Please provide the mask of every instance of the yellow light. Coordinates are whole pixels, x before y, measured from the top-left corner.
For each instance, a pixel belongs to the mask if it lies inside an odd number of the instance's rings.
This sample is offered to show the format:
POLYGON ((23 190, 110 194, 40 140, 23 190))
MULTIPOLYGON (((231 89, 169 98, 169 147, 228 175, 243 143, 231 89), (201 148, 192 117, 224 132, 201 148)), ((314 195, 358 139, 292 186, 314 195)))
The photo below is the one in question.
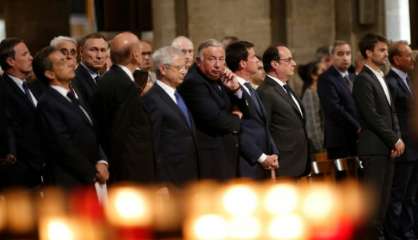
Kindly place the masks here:
POLYGON ((305 224, 303 220, 300 216, 296 215, 284 215, 286 216, 275 217, 271 222, 268 228, 269 239, 304 239, 305 233, 305 224))
POLYGON ((288 184, 279 184, 271 187, 267 192, 265 196, 265 207, 268 213, 273 214, 288 214, 296 210, 299 202, 299 194, 295 186, 288 184))
POLYGON ((5 201, 4 197, 0 196, 0 232, 4 227, 5 229, 6 221, 6 199, 5 201))
POLYGON ((233 215, 249 215, 253 214, 256 210, 258 202, 257 193, 250 186, 244 185, 237 185, 231 187, 224 192, 223 199, 223 205, 225 210, 229 213, 233 215))
POLYGON ((11 231, 17 233, 21 233, 30 232, 34 227, 35 223, 34 217, 35 219, 34 212, 34 206, 29 193, 23 190, 12 190, 6 193, 5 195, 7 210, 7 214, 6 212, 8 226, 11 231))
POLYGON ((148 197, 146 193, 138 189, 127 187, 121 187, 113 189, 110 193, 109 199, 109 203, 106 207, 106 213, 108 218, 112 224, 126 226, 146 226, 151 224, 152 218, 151 209, 151 205, 148 197))
POLYGON ((206 214, 208 215, 203 215, 196 219, 192 224, 192 229, 193 235, 188 239, 205 240, 210 240, 214 239, 221 240, 226 238, 227 234, 227 223, 223 217, 213 214, 206 214))
POLYGON ((317 186, 313 186, 309 188, 306 195, 304 199, 303 208, 303 212, 306 218, 316 221, 314 222, 320 224, 326 221, 332 221, 332 217, 336 217, 338 215, 337 208, 337 194, 333 190, 332 186, 319 185, 317 186))
POLYGON ((240 218, 235 218, 230 220, 228 224, 228 236, 233 239, 258 239, 261 233, 261 226, 260 222, 257 218, 253 217, 238 217, 240 218))
POLYGON ((47 220, 46 221, 41 228, 41 240, 75 240, 77 239, 74 226, 67 220, 62 218, 51 218, 47 220))

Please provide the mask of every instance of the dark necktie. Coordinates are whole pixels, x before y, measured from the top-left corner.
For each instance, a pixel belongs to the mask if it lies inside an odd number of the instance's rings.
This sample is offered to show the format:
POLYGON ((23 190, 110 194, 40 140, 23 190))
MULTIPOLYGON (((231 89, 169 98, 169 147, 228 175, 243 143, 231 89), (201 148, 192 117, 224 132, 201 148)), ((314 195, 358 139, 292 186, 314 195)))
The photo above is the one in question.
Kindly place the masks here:
POLYGON ((352 92, 353 86, 353 84, 351 80, 350 80, 348 75, 346 75, 342 78, 344 78, 345 83, 350 91, 351 92, 352 92))
POLYGON ((27 98, 32 105, 35 106, 35 104, 31 95, 30 90, 26 81, 25 80, 22 84, 22 86, 24 90, 24 92, 27 98))
POLYGON ((175 94, 174 93, 176 99, 177 105, 185 117, 187 122, 187 124, 190 128, 191 126, 191 120, 188 111, 188 109, 183 99, 180 94, 176 91, 175 94))
POLYGON ((256 94, 257 94, 249 82, 245 82, 247 83, 244 83, 244 86, 249 90, 250 94, 250 96, 252 100, 253 101, 256 108, 259 113, 262 113, 260 103, 256 94))
POLYGON ((96 84, 96 86, 100 78, 100 75, 96 75, 96 78, 95 76, 94 81, 96 84))
POLYGON ((412 86, 411 87, 411 82, 408 76, 407 76, 405 80, 406 80, 406 84, 408 89, 412 96, 413 92, 411 88, 412 86))
POLYGON ((75 96, 74 90, 71 88, 67 94, 67 96, 71 101, 82 113, 92 125, 92 121, 89 114, 87 112, 82 106, 80 103, 79 99, 75 96))

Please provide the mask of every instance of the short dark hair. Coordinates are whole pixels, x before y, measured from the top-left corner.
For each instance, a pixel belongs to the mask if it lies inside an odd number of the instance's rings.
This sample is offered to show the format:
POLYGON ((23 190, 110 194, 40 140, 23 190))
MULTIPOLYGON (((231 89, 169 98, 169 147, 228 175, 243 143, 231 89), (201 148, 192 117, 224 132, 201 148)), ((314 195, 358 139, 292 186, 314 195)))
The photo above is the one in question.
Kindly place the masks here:
POLYGON ((233 72, 239 70, 240 65, 240 61, 242 60, 246 61, 248 58, 248 49, 253 48, 254 44, 247 41, 239 41, 229 44, 226 48, 226 63, 229 69, 233 72))
POLYGON ((87 35, 80 39, 79 43, 79 47, 84 47, 85 44, 87 40, 92 39, 103 39, 107 44, 107 41, 104 35, 100 33, 96 33, 98 32, 94 33, 91 33, 87 35))
POLYGON ((371 33, 367 33, 359 42, 359 49, 362 55, 366 60, 367 58, 366 50, 374 51, 375 45, 379 42, 383 42, 387 44, 388 43, 387 39, 382 36, 375 34, 371 33))
POLYGON ((278 47, 283 47, 286 45, 279 43, 276 44, 271 46, 266 49, 263 54, 262 59, 265 72, 268 73, 272 69, 271 62, 272 61, 274 60, 279 61, 280 59, 280 55, 278 49, 278 47))
POLYGON ((32 64, 34 73, 37 79, 44 83, 45 84, 49 84, 49 80, 45 75, 45 71, 50 70, 52 69, 53 65, 52 61, 48 58, 53 52, 58 51, 58 50, 53 47, 49 46, 44 48, 37 52, 33 60, 32 64))
POLYGON ((341 40, 336 40, 331 46, 331 54, 334 54, 335 53, 335 49, 340 46, 345 45, 349 45, 351 47, 349 43, 347 41, 341 40))
POLYGON ((15 52, 14 47, 20 43, 25 42, 21 39, 12 37, 11 38, 7 38, 0 42, 0 65, 3 70, 6 71, 12 67, 7 63, 7 59, 10 58, 14 58, 15 56, 15 52))
POLYGON ((389 57, 389 62, 392 64, 394 64, 394 57, 396 56, 400 56, 401 54, 400 48, 402 44, 403 45, 409 46, 409 43, 406 41, 397 41, 393 43, 392 43, 389 48, 388 55, 389 53, 388 59, 389 57))

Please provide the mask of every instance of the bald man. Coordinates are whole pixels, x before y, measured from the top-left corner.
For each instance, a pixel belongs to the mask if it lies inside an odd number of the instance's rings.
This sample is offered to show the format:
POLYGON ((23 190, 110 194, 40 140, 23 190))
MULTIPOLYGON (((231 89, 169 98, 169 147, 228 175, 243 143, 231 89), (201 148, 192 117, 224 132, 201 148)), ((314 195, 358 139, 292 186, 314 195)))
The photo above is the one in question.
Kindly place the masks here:
POLYGON ((135 82, 133 72, 140 67, 142 60, 141 44, 137 36, 129 32, 124 32, 117 35, 111 40, 110 53, 113 64, 111 68, 102 77, 97 86, 97 91, 93 100, 93 113, 96 123, 98 138, 109 159, 110 183, 125 181, 140 183, 151 183, 154 181, 155 169, 152 141, 151 126, 148 116, 144 111, 139 89, 135 82))

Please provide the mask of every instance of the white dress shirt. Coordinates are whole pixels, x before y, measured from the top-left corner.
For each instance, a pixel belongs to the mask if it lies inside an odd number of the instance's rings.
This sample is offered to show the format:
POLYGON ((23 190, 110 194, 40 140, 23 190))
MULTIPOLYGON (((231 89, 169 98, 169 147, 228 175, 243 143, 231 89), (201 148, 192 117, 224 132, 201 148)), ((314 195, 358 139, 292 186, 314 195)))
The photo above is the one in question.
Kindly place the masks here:
POLYGON ((385 94, 387 100, 389 104, 390 106, 391 104, 391 100, 389 91, 386 83, 384 79, 384 73, 380 70, 375 70, 366 64, 364 65, 371 70, 378 80, 385 94))
POLYGON ((159 80, 157 80, 156 83, 157 84, 161 87, 174 102, 175 103, 177 104, 177 99, 176 101, 175 93, 176 89, 163 82, 159 80))
POLYGON ((275 77, 271 75, 267 74, 267 76, 269 76, 271 78, 281 86, 285 92, 290 95, 293 101, 296 105, 299 111, 301 116, 303 117, 302 109, 301 108, 299 104, 299 103, 295 97, 291 92, 287 92, 287 91, 284 87, 285 83, 286 85, 287 83, 282 81, 275 77))
MULTIPOLYGON (((8 76, 12 79, 22 92, 26 95, 25 91, 23 87, 23 83, 27 81, 25 80, 23 80, 16 77, 8 74, 8 76)), ((29 88, 29 92, 32 99, 33 104, 34 102, 35 107, 36 107, 38 102, 34 95, 33 94, 29 88)))

